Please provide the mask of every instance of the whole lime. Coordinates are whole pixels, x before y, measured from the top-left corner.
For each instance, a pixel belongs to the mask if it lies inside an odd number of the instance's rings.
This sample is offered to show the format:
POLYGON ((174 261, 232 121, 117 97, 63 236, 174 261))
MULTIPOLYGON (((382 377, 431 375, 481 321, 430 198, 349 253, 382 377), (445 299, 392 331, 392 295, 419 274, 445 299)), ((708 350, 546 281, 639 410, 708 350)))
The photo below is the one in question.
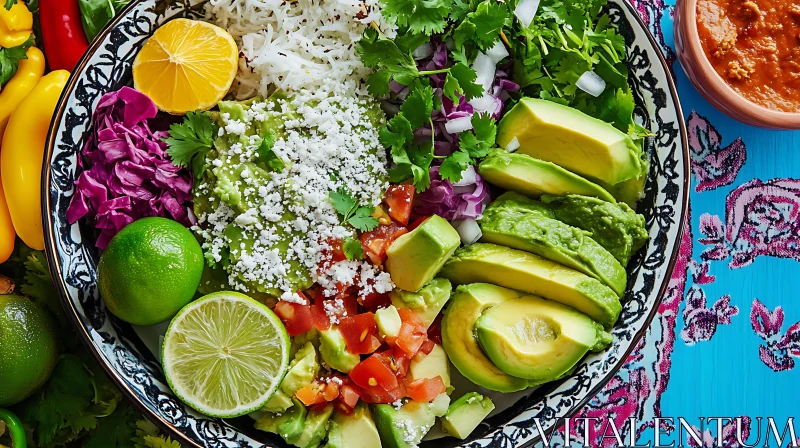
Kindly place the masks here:
POLYGON ((13 405, 23 400, 45 383, 52 373, 58 359, 58 347, 54 323, 47 311, 27 298, 14 295, 0 295, 0 407, 13 405))
POLYGON ((204 265, 202 249, 190 231, 179 223, 165 218, 150 217, 138 220, 127 226, 114 237, 101 257, 98 267, 98 284, 100 293, 109 311, 124 321, 137 325, 152 325, 168 320, 192 300, 200 282, 204 265))

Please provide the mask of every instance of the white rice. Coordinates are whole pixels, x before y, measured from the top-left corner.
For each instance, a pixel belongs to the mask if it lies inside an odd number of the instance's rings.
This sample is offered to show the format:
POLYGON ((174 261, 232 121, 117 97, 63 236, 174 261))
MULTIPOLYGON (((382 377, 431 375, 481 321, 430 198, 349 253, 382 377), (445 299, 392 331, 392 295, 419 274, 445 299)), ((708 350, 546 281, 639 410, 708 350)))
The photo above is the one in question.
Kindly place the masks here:
POLYGON ((393 31, 381 17, 377 0, 211 0, 205 5, 208 19, 230 32, 240 46, 240 69, 233 90, 238 99, 243 99, 258 95, 266 96, 276 88, 284 90, 315 89, 323 87, 324 78, 355 86, 356 94, 367 94, 364 82, 369 72, 360 61, 355 45, 370 22, 375 22, 388 36, 393 37, 393 31))

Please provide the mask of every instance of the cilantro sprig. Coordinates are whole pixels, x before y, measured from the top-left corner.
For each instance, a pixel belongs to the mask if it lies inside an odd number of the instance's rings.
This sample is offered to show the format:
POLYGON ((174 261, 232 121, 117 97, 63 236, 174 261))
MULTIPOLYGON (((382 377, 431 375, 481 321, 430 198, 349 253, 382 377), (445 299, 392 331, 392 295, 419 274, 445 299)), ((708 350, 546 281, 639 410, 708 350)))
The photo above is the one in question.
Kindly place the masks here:
POLYGON ((349 260, 360 260, 364 259, 364 253, 363 248, 361 243, 358 239, 350 238, 346 238, 342 246, 345 257, 349 260))
POLYGON ((371 216, 374 211, 373 207, 359 206, 356 200, 344 189, 330 192, 329 196, 332 205, 337 212, 342 218, 342 223, 348 223, 359 231, 366 232, 373 230, 378 224, 378 220, 371 216))
POLYGON ((168 145, 167 152, 175 165, 190 168, 196 182, 201 178, 207 166, 205 161, 206 155, 213 147, 214 139, 217 134, 218 127, 207 114, 200 112, 188 112, 182 123, 172 124, 169 131, 170 136, 162 140, 168 145))
POLYGON ((0 47, 0 86, 4 85, 16 74, 20 61, 27 58, 27 51, 35 42, 33 34, 21 45, 10 48, 4 48, 0 47))
POLYGON ((274 141, 274 137, 271 132, 266 132, 259 147, 257 148, 256 163, 263 163, 269 170, 281 173, 285 167, 285 164, 281 158, 273 151, 274 141))
POLYGON ((439 171, 440 176, 453 182, 457 182, 461 180, 463 171, 468 167, 475 164, 478 159, 485 157, 495 145, 496 136, 497 130, 495 120, 488 115, 474 114, 471 120, 473 126, 473 130, 463 131, 459 136, 459 150, 454 152, 443 161, 439 171))

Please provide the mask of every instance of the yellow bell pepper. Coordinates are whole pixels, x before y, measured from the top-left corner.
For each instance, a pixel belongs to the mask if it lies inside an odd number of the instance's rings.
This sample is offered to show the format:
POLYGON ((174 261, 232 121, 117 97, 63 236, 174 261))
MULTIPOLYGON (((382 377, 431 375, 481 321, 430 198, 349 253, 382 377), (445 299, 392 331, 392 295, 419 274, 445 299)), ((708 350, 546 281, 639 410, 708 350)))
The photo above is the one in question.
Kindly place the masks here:
POLYGON ((1 264, 8 260, 12 254, 14 249, 16 238, 16 233, 11 218, 2 188, 2 182, 0 182, 0 264, 1 264))
POLYGON ((26 52, 27 59, 21 60, 17 71, 13 78, 0 91, 0 142, 11 115, 19 104, 33 89, 37 84, 43 75, 45 67, 45 60, 44 55, 40 50, 35 47, 30 47, 26 52))
POLYGON ((64 70, 57 70, 43 77, 32 91, 19 105, 10 118, 0 149, 0 176, 12 221, 17 233, 24 243, 33 249, 44 250, 41 209, 40 186, 43 156, 46 138, 58 100, 68 80, 70 73, 64 70))
POLYGON ((33 24, 33 15, 22 1, 17 1, 8 11, 4 7, 0 6, 0 46, 7 48, 11 48, 21 45, 26 42, 31 35, 33 24))

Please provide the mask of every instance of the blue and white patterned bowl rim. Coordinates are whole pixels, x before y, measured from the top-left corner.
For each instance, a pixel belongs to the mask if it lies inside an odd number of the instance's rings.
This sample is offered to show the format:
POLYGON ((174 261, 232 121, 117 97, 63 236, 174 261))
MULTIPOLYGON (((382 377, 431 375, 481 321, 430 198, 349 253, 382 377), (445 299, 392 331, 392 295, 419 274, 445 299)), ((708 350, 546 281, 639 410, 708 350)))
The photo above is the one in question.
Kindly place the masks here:
MULTIPOLYGON (((65 308, 82 340, 128 399, 175 439, 190 446, 222 448, 286 447, 278 437, 253 430, 251 422, 222 420, 202 416, 182 404, 169 390, 157 361, 129 325, 106 313, 95 284, 98 253, 91 240, 92 230, 67 223, 66 214, 78 172, 76 157, 87 138, 93 109, 102 95, 131 82, 131 64, 140 47, 159 25, 174 17, 201 18, 202 0, 141 0, 133 2, 99 35, 73 73, 59 103, 47 142, 42 178, 43 224, 50 268, 65 308)), ((421 447, 500 447, 525 446, 540 440, 536 422, 549 432, 560 418, 571 416, 590 400, 621 367, 649 325, 666 290, 678 252, 688 206, 689 178, 688 142, 675 86, 656 42, 632 7, 622 0, 611 0, 608 9, 627 42, 631 84, 637 104, 636 117, 655 134, 646 144, 652 167, 639 208, 646 218, 651 241, 631 260, 623 312, 613 331, 616 340, 608 350, 588 356, 567 379, 540 387, 482 424, 468 440, 443 439, 423 443, 421 447)))

